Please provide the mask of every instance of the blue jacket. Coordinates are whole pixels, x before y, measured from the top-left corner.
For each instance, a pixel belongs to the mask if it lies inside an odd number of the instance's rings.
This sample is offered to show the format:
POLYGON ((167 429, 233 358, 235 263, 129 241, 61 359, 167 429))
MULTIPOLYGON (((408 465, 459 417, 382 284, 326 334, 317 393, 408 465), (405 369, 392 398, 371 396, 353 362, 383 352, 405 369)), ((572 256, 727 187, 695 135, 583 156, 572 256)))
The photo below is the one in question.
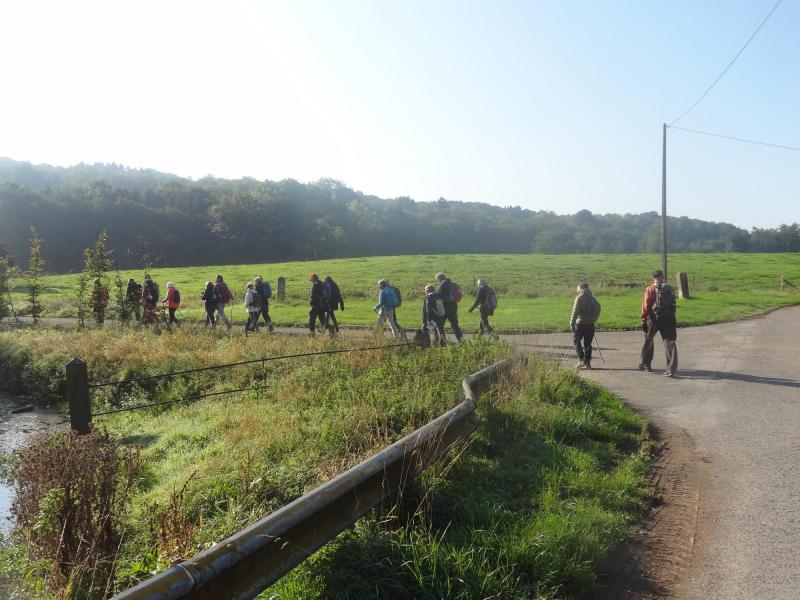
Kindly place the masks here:
POLYGON ((378 301, 374 308, 377 309, 381 309, 387 311, 393 310, 392 301, 389 299, 393 297, 396 302, 395 294, 393 290, 388 286, 380 290, 378 301))

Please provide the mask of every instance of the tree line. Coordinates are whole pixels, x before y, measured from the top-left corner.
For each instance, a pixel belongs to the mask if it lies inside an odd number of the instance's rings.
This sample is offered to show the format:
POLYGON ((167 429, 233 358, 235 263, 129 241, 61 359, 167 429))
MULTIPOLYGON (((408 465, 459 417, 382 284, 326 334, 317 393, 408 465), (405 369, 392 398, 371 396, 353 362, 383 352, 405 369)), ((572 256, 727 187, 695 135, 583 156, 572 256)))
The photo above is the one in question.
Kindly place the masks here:
MULTIPOLYGON (((294 181, 225 180, 209 177, 195 181, 151 170, 131 169, 117 165, 80 165, 64 168, 0 159, 0 245, 0 252, 19 262, 27 253, 31 226, 36 228, 48 258, 48 270, 56 273, 81 270, 85 246, 106 230, 117 268, 140 266, 142 253, 146 251, 154 264, 184 266, 405 254, 463 253, 627 253, 659 251, 659 214, 594 214, 585 209, 573 215, 439 199, 434 202, 417 202, 407 197, 383 199, 351 189, 338 181, 327 179, 305 184, 294 181)), ((670 217, 668 225, 671 252, 800 251, 800 227, 797 223, 772 229, 745 230, 725 223, 670 217)))

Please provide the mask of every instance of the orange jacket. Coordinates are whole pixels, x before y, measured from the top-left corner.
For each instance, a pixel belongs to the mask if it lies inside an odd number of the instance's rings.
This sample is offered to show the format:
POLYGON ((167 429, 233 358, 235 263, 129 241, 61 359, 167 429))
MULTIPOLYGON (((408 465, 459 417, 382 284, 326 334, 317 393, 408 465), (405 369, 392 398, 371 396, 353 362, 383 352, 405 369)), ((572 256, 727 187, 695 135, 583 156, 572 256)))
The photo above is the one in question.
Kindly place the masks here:
POLYGON ((653 315, 652 309, 655 303, 657 296, 656 286, 650 285, 645 290, 642 304, 641 321, 644 323, 649 315, 653 315))
POLYGON ((179 308, 179 303, 175 302, 175 294, 176 288, 168 288, 167 294, 166 298, 164 302, 168 307, 168 308, 175 309, 179 308))

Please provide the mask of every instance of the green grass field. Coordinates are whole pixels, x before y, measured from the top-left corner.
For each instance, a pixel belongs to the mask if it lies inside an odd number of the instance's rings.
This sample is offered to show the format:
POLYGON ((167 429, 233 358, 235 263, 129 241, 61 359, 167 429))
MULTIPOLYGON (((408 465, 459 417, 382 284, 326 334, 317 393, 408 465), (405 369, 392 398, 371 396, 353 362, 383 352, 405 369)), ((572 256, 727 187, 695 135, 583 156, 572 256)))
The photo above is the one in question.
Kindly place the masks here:
MULTIPOLYGON (((603 307, 600 329, 637 328, 643 287, 649 282, 649 273, 660 265, 658 255, 431 255, 380 257, 243 265, 152 269, 153 276, 165 293, 167 281, 173 281, 181 291, 184 318, 203 319, 200 297, 204 282, 221 273, 237 297, 232 310, 237 322, 245 317, 241 302, 246 282, 261 273, 276 290, 278 276, 287 278, 287 300, 270 304, 275 324, 301 324, 307 322, 308 273, 329 274, 340 284, 347 307, 340 320, 345 324, 366 325, 374 324, 373 306, 377 298, 377 280, 385 276, 403 291, 404 304, 398 311, 398 322, 408 328, 419 326, 423 285, 434 282, 436 273, 442 270, 463 286, 465 296, 460 305, 460 322, 467 331, 477 329, 478 314, 468 314, 476 277, 484 277, 498 294, 499 307, 491 322, 503 330, 562 331, 567 329, 576 283, 588 280, 603 307)), ((692 299, 679 301, 678 317, 680 325, 696 325, 752 316, 780 306, 800 303, 800 290, 789 286, 779 293, 778 279, 782 276, 800 287, 800 254, 745 254, 723 253, 719 254, 676 254, 669 259, 672 276, 683 270, 688 273, 692 299)), ((44 295, 45 316, 74 316, 74 275, 47 276, 44 295)), ((25 281, 18 279, 12 281, 14 302, 20 308, 25 306, 25 281)), ((142 271, 122 271, 125 281, 130 275, 141 281, 142 271)))

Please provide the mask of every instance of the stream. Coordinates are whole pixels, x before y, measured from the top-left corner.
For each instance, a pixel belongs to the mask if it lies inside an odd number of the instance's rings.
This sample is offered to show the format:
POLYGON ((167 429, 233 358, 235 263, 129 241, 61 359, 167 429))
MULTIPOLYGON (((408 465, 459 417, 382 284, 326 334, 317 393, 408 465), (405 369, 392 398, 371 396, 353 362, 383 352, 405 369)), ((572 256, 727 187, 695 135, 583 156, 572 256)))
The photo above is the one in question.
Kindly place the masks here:
MULTIPOLYGON (((20 405, 15 403, 12 396, 0 391, 0 454, 10 454, 25 443, 33 435, 52 426, 66 422, 69 418, 52 409, 35 408, 31 411, 13 414, 9 412, 20 405)), ((10 515, 11 504, 13 500, 13 489, 0 479, 0 534, 8 534, 13 526, 10 515)))

